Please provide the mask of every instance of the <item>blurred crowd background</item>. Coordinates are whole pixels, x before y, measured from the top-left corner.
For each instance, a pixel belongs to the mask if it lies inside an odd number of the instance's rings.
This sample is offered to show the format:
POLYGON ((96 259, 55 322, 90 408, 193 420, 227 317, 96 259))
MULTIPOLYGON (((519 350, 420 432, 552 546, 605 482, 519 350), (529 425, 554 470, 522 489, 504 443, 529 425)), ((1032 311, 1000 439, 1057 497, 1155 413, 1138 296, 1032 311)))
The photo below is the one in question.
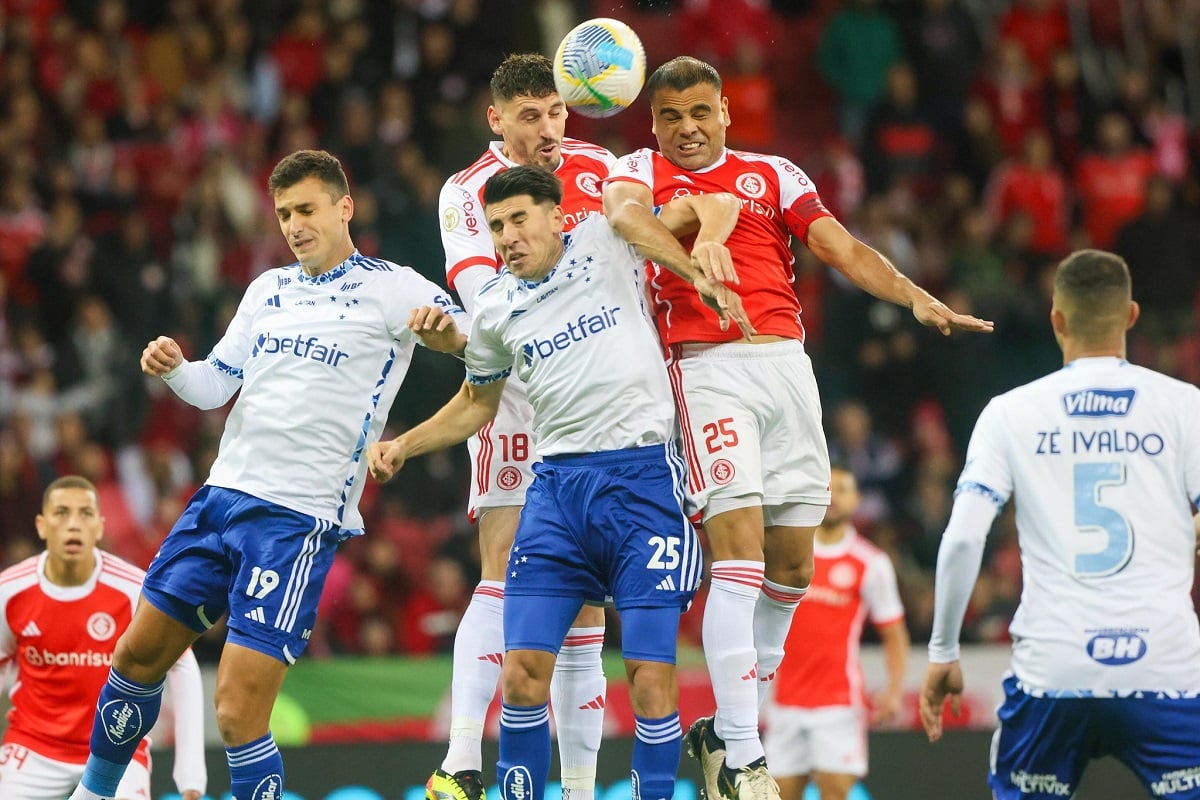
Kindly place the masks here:
MULTIPOLYGON (((360 250, 406 264, 444 285, 436 198, 443 180, 475 159, 492 137, 485 120, 490 73, 507 52, 552 52, 567 29, 589 16, 616 16, 633 25, 646 45, 649 69, 680 53, 698 55, 722 69, 731 106, 730 146, 787 155, 812 176, 825 202, 851 230, 956 309, 996 320, 995 335, 941 337, 853 288, 797 244, 796 285, 822 392, 831 455, 853 469, 865 494, 857 525, 895 560, 914 640, 929 634, 934 560, 972 424, 988 397, 1060 366, 1047 318, 1056 259, 1077 246, 1112 248, 1128 259, 1144 314, 1131 339, 1131 359, 1194 383, 1200 380, 1200 175, 1200 0, 537 0, 0 0, 0 562, 8 565, 40 549, 33 523, 44 486, 61 473, 83 473, 100 487, 107 548, 144 567, 214 458, 226 411, 199 413, 138 371, 140 349, 157 334, 174 336, 192 359, 206 356, 252 277, 293 260, 273 218, 265 180, 277 159, 298 148, 325 147, 343 160, 357 205, 351 231, 360 250)), ((370 485, 363 503, 369 534, 344 546, 327 586, 312 654, 445 652, 479 573, 475 533, 464 517, 469 471, 464 447, 414 462, 389 486, 370 485)), ((1010 510, 996 523, 963 640, 1002 641, 1020 593, 1020 564, 1010 510)), ((395 432, 426 417, 457 389, 462 366, 420 351, 390 418, 395 432)), ((571 117, 567 134, 604 144, 619 155, 653 143, 643 97, 634 108, 604 122, 571 117)), ((685 616, 683 638, 699 641, 699 609, 685 616)), ((202 642, 201 658, 219 648, 220 630, 202 642)))

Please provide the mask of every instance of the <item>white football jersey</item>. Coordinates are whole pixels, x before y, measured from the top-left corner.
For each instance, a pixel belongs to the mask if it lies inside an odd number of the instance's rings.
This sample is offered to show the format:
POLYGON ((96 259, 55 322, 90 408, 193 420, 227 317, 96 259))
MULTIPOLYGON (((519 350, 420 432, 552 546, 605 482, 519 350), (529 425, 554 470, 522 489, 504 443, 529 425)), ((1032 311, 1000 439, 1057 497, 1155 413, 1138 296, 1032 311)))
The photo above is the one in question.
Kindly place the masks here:
POLYGON ((215 368, 244 381, 231 411, 207 483, 236 490, 339 525, 347 535, 361 533, 363 524, 357 507, 368 465, 363 451, 380 437, 392 402, 407 371, 417 337, 406 327, 412 309, 425 305, 447 308, 462 323, 462 312, 442 289, 408 268, 355 252, 347 261, 320 276, 308 277, 297 264, 264 272, 248 288, 226 332, 207 359, 215 368))
POLYGON ((479 385, 503 378, 513 372, 525 382, 534 417, 539 452, 543 455, 598 452, 664 443, 675 437, 675 413, 669 382, 658 343, 642 303, 641 257, 613 231, 606 219, 596 214, 580 223, 564 239, 564 253, 555 268, 537 284, 521 280, 505 269, 478 291, 466 355, 468 380, 479 385))
POLYGON ((977 491, 1001 506, 1014 494, 1023 571, 1022 598, 1011 626, 1014 672, 1028 692, 1102 694, 1141 690, 1200 691, 1200 630, 1190 597, 1196 544, 1189 502, 1200 500, 1200 389, 1113 357, 1077 359, 1061 370, 993 399, 983 412, 974 431, 957 491, 977 491))

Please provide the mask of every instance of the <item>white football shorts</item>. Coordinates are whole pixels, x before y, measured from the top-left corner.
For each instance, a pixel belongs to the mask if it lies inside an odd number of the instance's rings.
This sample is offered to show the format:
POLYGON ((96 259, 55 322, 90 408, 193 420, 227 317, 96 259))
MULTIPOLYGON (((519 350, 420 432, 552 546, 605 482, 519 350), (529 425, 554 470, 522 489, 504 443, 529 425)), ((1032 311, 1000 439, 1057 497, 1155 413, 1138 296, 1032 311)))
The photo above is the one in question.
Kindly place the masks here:
MULTIPOLYGON (((60 800, 71 795, 83 774, 84 765, 53 760, 42 756, 22 745, 6 743, 0 747, 0 800, 60 800)), ((117 791, 116 800, 151 800, 149 766, 136 757, 126 769, 117 791)))
POLYGON ((538 461, 535 438, 532 429, 533 411, 528 401, 524 384, 511 375, 505 386, 496 417, 479 432, 468 439, 468 449, 471 462, 471 486, 467 518, 476 523, 487 509, 508 506, 524 506, 526 490, 533 479, 532 465, 538 461))
POLYGON ((864 777, 867 773, 867 711, 862 707, 838 706, 811 709, 778 705, 772 702, 764 706, 765 731, 763 737, 764 751, 773 776, 782 777, 807 775, 815 771, 864 777))
POLYGON ((681 425, 684 452, 688 466, 689 517, 706 519, 724 511, 762 504, 767 525, 818 525, 830 500, 830 462, 822 424, 820 400, 811 362, 800 341, 792 341, 757 344, 734 343, 714 344, 690 343, 674 346, 667 366, 681 425))

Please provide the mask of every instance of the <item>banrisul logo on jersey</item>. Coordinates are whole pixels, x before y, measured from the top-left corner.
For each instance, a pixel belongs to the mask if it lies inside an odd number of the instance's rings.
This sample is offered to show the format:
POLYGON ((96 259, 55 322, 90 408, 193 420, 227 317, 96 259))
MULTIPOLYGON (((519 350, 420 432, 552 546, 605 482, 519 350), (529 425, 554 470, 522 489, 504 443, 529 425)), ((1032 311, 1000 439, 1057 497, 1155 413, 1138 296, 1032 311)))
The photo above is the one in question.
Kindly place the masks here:
POLYGON ((315 336, 274 336, 269 331, 258 335, 250 356, 254 358, 264 354, 277 354, 305 360, 310 360, 337 367, 350 358, 349 354, 339 348, 336 343, 328 344, 315 336))
POLYGON ((1133 630, 1103 630, 1095 633, 1087 644, 1088 655, 1098 663, 1108 666, 1117 666, 1132 663, 1142 658, 1146 654, 1147 646, 1139 631, 1133 630))
POLYGON ((585 341, 590 337, 610 329, 617 324, 617 313, 621 308, 601 306, 601 309, 593 314, 582 313, 576 320, 569 321, 564 329, 545 338, 535 337, 521 347, 525 367, 531 367, 536 359, 546 360, 558 352, 565 351, 575 343, 585 341))
POLYGON ((1114 417, 1125 416, 1130 412, 1135 398, 1136 389, 1102 389, 1094 388, 1069 393, 1063 396, 1063 405, 1068 416, 1077 417, 1114 417))

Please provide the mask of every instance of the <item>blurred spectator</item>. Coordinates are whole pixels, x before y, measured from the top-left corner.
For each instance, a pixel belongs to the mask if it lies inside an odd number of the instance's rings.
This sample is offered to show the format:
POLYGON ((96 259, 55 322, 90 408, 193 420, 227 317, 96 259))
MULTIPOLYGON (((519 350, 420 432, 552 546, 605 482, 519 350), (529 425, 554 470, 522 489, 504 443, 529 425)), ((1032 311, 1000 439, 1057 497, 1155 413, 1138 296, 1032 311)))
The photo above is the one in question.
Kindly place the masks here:
POLYGON ((848 400, 835 408, 832 414, 829 442, 831 462, 845 464, 858 479, 862 501, 856 516, 869 523, 885 518, 891 513, 894 500, 898 495, 904 464, 902 452, 894 443, 873 431, 871 417, 866 405, 860 401, 848 400))
POLYGON ((1042 125, 1043 105, 1041 101, 1040 84, 1037 75, 1028 62, 1020 43, 1012 39, 1002 39, 991 54, 990 62, 972 92, 989 106, 1004 154, 1010 156, 1018 154, 1025 136, 1032 129, 1042 125))
POLYGON ((994 170, 986 194, 988 212, 999 225, 1004 225, 1016 214, 1026 214, 1032 225, 1030 244, 1035 251, 1048 257, 1062 256, 1065 252, 1071 213, 1070 188, 1066 177, 1053 159, 1052 141, 1044 130, 1034 129, 1027 133, 1022 156, 1005 161, 994 170))
POLYGON ((745 38, 737 45, 732 68, 722 73, 722 91, 729 99, 730 106, 737 109, 737 125, 729 128, 727 143, 729 147, 760 152, 774 150, 776 139, 776 94, 773 82, 763 70, 764 52, 762 45, 750 38, 745 38))
POLYGON ((1054 52, 1070 47, 1070 27, 1064 0, 1016 0, 999 18, 997 26, 1000 37, 1018 43, 1026 59, 1038 77, 1043 78, 1049 75, 1054 52))
POLYGON ((868 115, 884 95, 888 68, 903 58, 902 40, 899 28, 877 0, 844 0, 822 33, 817 56, 817 64, 822 76, 838 97, 838 119, 841 133, 856 146, 862 141, 868 115))
POLYGON ((936 177, 940 170, 943 146, 936 128, 919 103, 916 75, 907 63, 899 62, 888 68, 885 94, 880 102, 868 116, 861 147, 866 175, 868 193, 885 193, 901 185, 921 200, 931 200, 937 189, 936 177))
POLYGON ((982 43, 975 22, 960 0, 921 0, 919 7, 910 17, 905 27, 908 57, 915 68, 922 105, 935 127, 942 131, 953 131, 961 122, 963 108, 968 91, 976 77, 983 51, 982 43))
POLYGON ((1121 227, 1142 211, 1147 180, 1154 172, 1153 160, 1147 149, 1134 145, 1129 121, 1121 113, 1109 111, 1103 114, 1098 123, 1096 148, 1083 154, 1078 163, 1075 178, 1084 227, 1093 246, 1104 249, 1111 247, 1121 227))
POLYGON ((1182 208, 1169 181, 1164 176, 1154 175, 1146 182, 1144 210, 1122 227, 1116 239, 1114 250, 1126 259, 1132 276, 1137 280, 1137 300, 1141 306, 1141 317, 1134 333, 1160 343, 1192 335, 1197 331, 1196 316, 1200 294, 1200 221, 1194 208, 1182 208))
POLYGON ((28 280, 37 289, 42 329, 55 347, 61 348, 82 297, 95 292, 96 285, 92 271, 92 261, 96 246, 84 231, 82 211, 74 198, 64 197, 57 200, 51 209, 45 240, 29 257, 27 269, 28 280))
POLYGON ((1003 143, 996 126, 993 111, 987 101, 980 97, 969 97, 964 107, 962 127, 953 144, 952 162, 954 169, 968 179, 975 194, 981 195, 994 168, 1004 157, 1003 143))
POLYGON ((1044 119, 1046 127, 1052 137, 1055 154, 1059 162, 1069 171, 1073 170, 1077 159, 1084 146, 1090 142, 1098 111, 1096 102, 1082 80, 1078 60, 1071 50, 1064 49, 1055 52, 1052 57, 1050 75, 1043 85, 1044 119))
MULTIPOLYGON (((746 47, 759 52, 769 44, 773 23, 770 5, 766 0, 682 0, 679 25, 680 37, 680 52, 688 53, 715 66, 724 75, 740 56, 739 51, 746 47), (713 20, 719 16, 721 25, 714 25, 713 20)), ((734 104, 739 110, 743 107, 739 104, 734 104)))

